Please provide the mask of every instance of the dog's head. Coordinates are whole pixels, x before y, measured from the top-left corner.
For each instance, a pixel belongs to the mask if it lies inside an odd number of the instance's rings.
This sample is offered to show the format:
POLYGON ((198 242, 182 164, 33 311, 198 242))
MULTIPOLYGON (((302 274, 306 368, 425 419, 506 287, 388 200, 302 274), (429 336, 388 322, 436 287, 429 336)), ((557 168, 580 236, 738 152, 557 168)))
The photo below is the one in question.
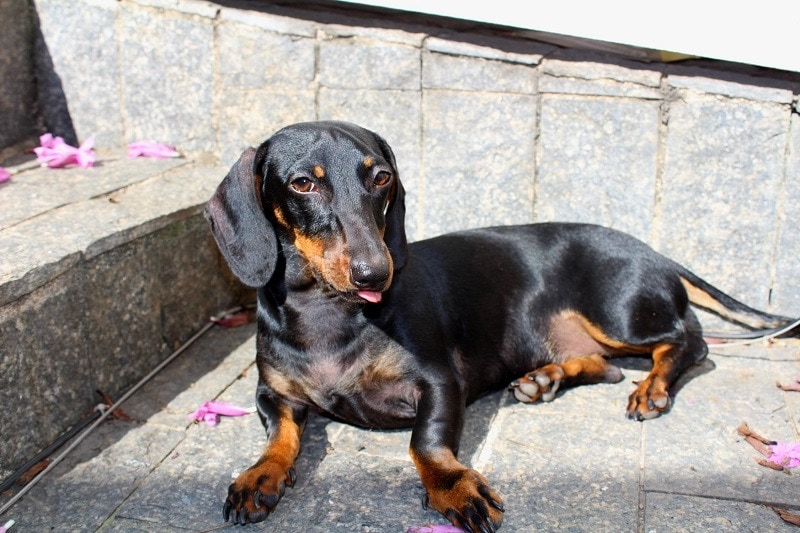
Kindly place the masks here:
POLYGON ((391 283, 393 274, 405 264, 407 255, 404 225, 404 190, 398 176, 394 154, 385 140, 375 133, 350 123, 326 121, 295 124, 279 130, 257 149, 248 148, 230 170, 205 208, 205 213, 221 251, 235 275, 249 287, 262 287, 270 281, 281 251, 299 255, 314 278, 346 298, 376 302, 391 283))

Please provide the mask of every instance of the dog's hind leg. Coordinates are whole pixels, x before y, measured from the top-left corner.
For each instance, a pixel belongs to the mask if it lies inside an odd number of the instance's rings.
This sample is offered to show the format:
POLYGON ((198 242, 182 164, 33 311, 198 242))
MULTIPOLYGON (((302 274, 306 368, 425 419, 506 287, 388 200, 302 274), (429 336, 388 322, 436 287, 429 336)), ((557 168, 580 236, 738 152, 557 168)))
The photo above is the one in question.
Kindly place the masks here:
POLYGON ((516 399, 521 402, 528 403, 539 401, 552 401, 560 387, 569 387, 582 384, 605 383, 615 383, 622 380, 623 376, 619 368, 611 364, 602 356, 598 354, 589 355, 575 358, 562 363, 550 363, 526 374, 521 378, 511 383, 510 387, 516 399))
POLYGON ((686 369, 704 359, 708 351, 707 346, 698 331, 689 331, 683 340, 679 342, 660 344, 653 349, 653 366, 651 371, 645 379, 638 383, 634 392, 630 395, 626 413, 627 418, 640 421, 654 418, 668 410, 671 404, 669 389, 676 380, 686 369))

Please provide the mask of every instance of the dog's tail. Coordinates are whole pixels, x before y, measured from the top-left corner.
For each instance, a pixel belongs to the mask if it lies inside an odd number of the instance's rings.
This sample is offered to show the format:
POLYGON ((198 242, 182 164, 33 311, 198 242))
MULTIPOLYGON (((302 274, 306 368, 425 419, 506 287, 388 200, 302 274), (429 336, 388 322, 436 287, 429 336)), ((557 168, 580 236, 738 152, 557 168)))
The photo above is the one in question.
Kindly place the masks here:
MULTIPOLYGON (((752 308, 728 295, 686 269, 681 268, 680 279, 688 294, 690 302, 697 307, 710 312, 726 320, 752 330, 767 333, 782 330, 798 320, 784 316, 771 314, 752 308)), ((782 337, 800 337, 800 326, 796 326, 778 336, 782 337)))

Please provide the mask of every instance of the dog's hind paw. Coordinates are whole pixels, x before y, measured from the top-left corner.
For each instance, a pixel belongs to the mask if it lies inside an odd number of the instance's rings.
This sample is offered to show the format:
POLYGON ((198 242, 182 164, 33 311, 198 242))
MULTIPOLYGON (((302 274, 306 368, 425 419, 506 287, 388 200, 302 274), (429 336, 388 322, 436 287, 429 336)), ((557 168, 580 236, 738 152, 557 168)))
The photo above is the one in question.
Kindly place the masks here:
POLYGON ((525 403, 532 403, 540 400, 548 402, 554 399, 564 377, 564 371, 558 364, 550 364, 528 373, 521 378, 511 383, 509 387, 518 401, 525 403))
POLYGON ((650 376, 643 381, 638 383, 636 390, 630 395, 626 413, 627 418, 638 421, 649 420, 657 417, 670 409, 672 403, 666 383, 663 379, 650 376))

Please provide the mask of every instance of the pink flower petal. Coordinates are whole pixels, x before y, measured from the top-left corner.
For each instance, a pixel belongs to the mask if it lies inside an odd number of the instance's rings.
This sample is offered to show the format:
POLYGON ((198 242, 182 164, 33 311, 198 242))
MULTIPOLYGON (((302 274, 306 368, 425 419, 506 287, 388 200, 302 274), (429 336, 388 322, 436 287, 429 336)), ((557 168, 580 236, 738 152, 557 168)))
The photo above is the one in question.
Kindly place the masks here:
POLYGON ((425 526, 413 526, 408 528, 406 533, 462 533, 465 531, 458 527, 451 525, 429 525, 425 526))
POLYGON ((779 442, 770 446, 771 454, 768 458, 769 461, 783 466, 786 468, 795 468, 800 467, 800 442, 790 443, 781 443, 779 442))
POLYGON ((53 137, 51 134, 47 133, 40 137, 40 142, 41 146, 34 149, 38 160, 43 164, 51 168, 59 168, 75 164, 85 168, 91 167, 95 161, 95 155, 92 149, 94 144, 94 137, 92 136, 86 139, 82 145, 78 148, 73 147, 65 143, 62 137, 53 137))
POLYGON ((3 183, 9 181, 11 177, 11 173, 4 168, 0 166, 0 183, 3 183))
POLYGON ((244 408, 224 402, 206 401, 195 411, 187 416, 196 421, 203 421, 209 426, 216 426, 219 422, 219 416, 239 416, 251 413, 254 410, 244 408))
POLYGON ((178 157, 180 154, 176 151, 174 147, 165 144, 149 141, 139 141, 128 144, 128 154, 130 158, 133 158, 141 156, 145 157, 162 158, 167 158, 178 157))

